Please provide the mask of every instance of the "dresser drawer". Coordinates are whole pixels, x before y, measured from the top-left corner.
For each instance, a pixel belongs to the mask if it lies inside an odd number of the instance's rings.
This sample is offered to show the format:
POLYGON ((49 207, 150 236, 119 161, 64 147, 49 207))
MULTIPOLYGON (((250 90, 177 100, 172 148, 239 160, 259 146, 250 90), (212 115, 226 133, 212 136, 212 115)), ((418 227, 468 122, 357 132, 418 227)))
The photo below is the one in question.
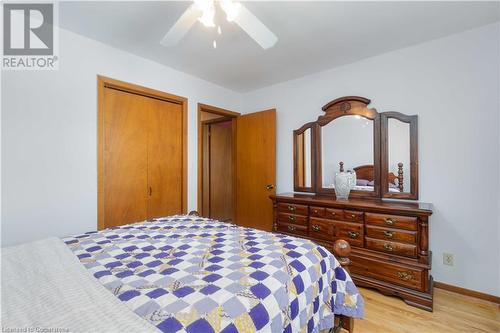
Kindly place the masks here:
POLYGON ((326 213, 326 209, 323 207, 317 207, 311 206, 309 209, 310 216, 313 217, 318 217, 322 218, 325 217, 326 213))
POLYGON ((415 244, 417 243, 417 232, 413 231, 409 231, 393 229, 381 227, 366 225, 366 234, 368 237, 394 241, 415 244))
POLYGON ((339 220, 343 219, 343 210, 339 209, 326 208, 325 217, 327 218, 339 220))
POLYGON ((309 236, 311 237, 325 239, 329 240, 333 240, 334 230, 334 226, 333 222, 328 220, 310 217, 309 228, 309 236))
POLYGON ((363 222, 364 218, 364 214, 363 212, 355 211, 344 210, 343 213, 343 219, 346 221, 359 222, 363 222))
POLYGON ((372 238, 366 237, 365 242, 366 240, 366 248, 387 253, 392 254, 410 257, 416 257, 417 253, 417 248, 415 245, 411 245, 397 242, 381 240, 372 238))
POLYGON ((415 217, 400 216, 394 215, 390 215, 370 213, 366 213, 366 223, 372 225, 384 226, 387 227, 404 229, 411 230, 417 230, 417 218, 415 217))
POLYGON ((298 225, 286 223, 278 221, 278 228, 277 228, 279 232, 283 232, 289 234, 293 234, 299 236, 307 236, 307 226, 305 225, 298 225))
POLYGON ((352 263, 349 267, 351 274, 356 274, 392 283, 416 290, 425 291, 425 287, 424 282, 427 275, 424 270, 416 268, 411 268, 407 266, 395 263, 387 263, 370 260, 355 256, 351 256, 352 263))
POLYGON ((351 246, 363 247, 363 238, 364 240, 363 226, 362 224, 354 223, 334 221, 335 229, 335 234, 336 238, 340 238, 348 241, 351 246))
POLYGON ((278 221, 286 223, 299 224, 303 225, 307 225, 307 216, 298 215, 285 213, 279 213, 278 216, 278 221))
POLYGON ((293 214, 304 215, 308 215, 308 206, 295 204, 287 203, 278 203, 278 211, 281 212, 287 212, 293 214))

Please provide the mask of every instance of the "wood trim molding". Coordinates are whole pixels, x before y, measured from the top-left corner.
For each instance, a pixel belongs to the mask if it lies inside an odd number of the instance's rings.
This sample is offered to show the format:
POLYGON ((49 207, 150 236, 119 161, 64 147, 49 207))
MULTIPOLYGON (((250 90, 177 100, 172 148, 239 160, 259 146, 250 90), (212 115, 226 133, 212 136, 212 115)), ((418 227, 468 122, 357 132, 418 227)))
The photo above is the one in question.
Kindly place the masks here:
POLYGON ((149 88, 134 84, 122 81, 99 75, 98 76, 98 81, 103 83, 104 87, 111 88, 136 94, 145 96, 146 97, 155 98, 178 104, 185 105, 187 111, 187 103, 188 99, 184 97, 149 88))
POLYGON ((436 281, 435 283, 434 281, 434 287, 467 296, 469 296, 484 300, 495 303, 500 305, 500 297, 480 292, 460 287, 436 281))
POLYGON ((198 103, 198 110, 205 112, 221 115, 229 117, 233 117, 233 118, 241 115, 240 113, 221 108, 206 104, 200 103, 198 103))
POLYGON ((122 81, 99 75, 97 77, 97 171, 98 175, 97 180, 98 184, 97 198, 98 202, 97 223, 98 230, 104 229, 104 156, 103 152, 104 146, 104 92, 105 88, 110 88, 135 94, 143 96, 162 100, 181 105, 182 107, 182 152, 183 156, 182 177, 182 212, 187 214, 187 165, 188 161, 187 156, 188 152, 187 137, 187 115, 188 99, 184 97, 179 96, 153 89, 122 81))
POLYGON ((105 80, 98 75, 97 84, 97 99, 98 103, 97 108, 97 175, 98 173, 97 186, 98 189, 97 194, 97 229, 100 230, 104 229, 104 132, 105 128, 104 123, 104 98, 105 80))
MULTIPOLYGON (((204 112, 225 116, 227 121, 227 118, 233 118, 233 146, 236 147, 236 140, 235 142, 236 134, 236 125, 235 118, 241 115, 240 113, 221 108, 206 104, 198 103, 197 112, 197 126, 198 144, 197 148, 198 152, 197 154, 198 158, 197 165, 198 168, 197 173, 197 211, 203 214, 203 203, 202 205, 203 198, 202 194, 203 172, 203 166, 202 162, 203 156, 203 149, 202 130, 203 122, 201 119, 201 113, 204 112)), ((235 150, 233 153, 233 160, 235 155, 235 150)))

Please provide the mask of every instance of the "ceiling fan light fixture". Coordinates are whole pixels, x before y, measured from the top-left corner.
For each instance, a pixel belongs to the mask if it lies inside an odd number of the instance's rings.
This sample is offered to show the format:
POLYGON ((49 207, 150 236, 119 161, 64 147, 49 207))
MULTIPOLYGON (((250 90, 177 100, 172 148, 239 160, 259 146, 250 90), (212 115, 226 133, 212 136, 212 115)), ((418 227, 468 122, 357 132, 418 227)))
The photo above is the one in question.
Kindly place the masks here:
POLYGON ((215 27, 214 16, 215 13, 213 12, 205 11, 199 19, 198 19, 200 23, 201 23, 206 27, 215 27))
POLYGON ((225 12, 227 21, 230 22, 234 21, 238 16, 240 14, 241 8, 241 4, 230 0, 220 0, 220 5, 223 11, 225 12))
POLYGON ((215 14, 215 10, 214 1, 212 0, 195 0, 194 5, 196 9, 202 12, 201 16, 197 20, 202 23, 205 27, 215 27, 215 21, 214 23, 215 14))
MULTIPOLYGON (((186 10, 169 30, 159 43, 166 47, 171 47, 177 44, 189 31, 194 26, 197 21, 201 22, 205 27, 216 27, 215 22, 215 1, 219 2, 218 6, 223 10, 228 21, 233 21, 257 43, 264 49, 268 49, 274 46, 279 38, 268 28, 250 11, 244 5, 239 2, 233 2, 233 0, 194 0, 194 3, 190 6, 186 10)), ((219 24, 217 31, 219 35, 223 32, 219 24)), ((216 49, 216 41, 212 44, 216 49)))

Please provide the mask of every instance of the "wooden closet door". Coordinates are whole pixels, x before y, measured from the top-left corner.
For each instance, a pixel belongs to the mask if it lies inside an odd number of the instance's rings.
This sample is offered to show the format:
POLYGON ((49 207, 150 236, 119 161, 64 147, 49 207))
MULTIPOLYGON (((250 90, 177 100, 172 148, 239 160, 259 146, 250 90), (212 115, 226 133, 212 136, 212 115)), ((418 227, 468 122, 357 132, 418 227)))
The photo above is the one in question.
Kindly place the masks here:
POLYGON ((148 166, 148 192, 149 196, 148 205, 148 218, 159 217, 182 213, 183 181, 183 132, 182 105, 155 99, 150 99, 152 104, 148 114, 149 131, 148 136, 147 154, 148 166))
POLYGON ((137 95, 105 87, 104 94, 104 145, 103 149, 104 169, 104 227, 112 227, 147 219, 148 202, 147 189, 148 184, 147 173, 147 154, 148 108, 149 102, 147 98, 137 95))

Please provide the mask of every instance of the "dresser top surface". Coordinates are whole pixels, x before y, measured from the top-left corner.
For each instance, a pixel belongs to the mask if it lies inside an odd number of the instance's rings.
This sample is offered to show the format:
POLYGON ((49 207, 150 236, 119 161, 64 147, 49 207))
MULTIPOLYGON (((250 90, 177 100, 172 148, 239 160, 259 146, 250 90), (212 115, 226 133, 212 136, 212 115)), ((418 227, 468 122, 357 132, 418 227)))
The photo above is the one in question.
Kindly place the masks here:
POLYGON ((357 209, 355 208, 362 209, 385 210, 395 212, 402 212, 420 214, 431 215, 433 207, 431 203, 412 202, 393 200, 386 200, 366 198, 352 198, 348 200, 336 200, 331 197, 304 193, 279 193, 281 194, 271 195, 271 199, 275 199, 278 201, 287 199, 296 203, 300 203, 310 205, 329 206, 338 208, 357 209))

